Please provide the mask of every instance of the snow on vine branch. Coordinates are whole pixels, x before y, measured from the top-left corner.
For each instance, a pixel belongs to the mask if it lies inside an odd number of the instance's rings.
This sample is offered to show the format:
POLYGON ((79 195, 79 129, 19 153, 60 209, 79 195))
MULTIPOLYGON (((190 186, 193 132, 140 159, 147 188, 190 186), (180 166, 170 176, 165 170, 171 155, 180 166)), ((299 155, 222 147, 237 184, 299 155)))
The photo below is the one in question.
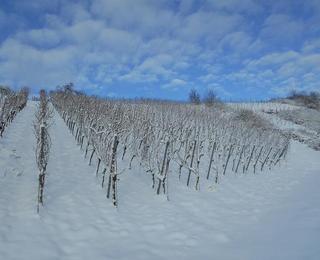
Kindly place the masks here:
MULTIPOLYGON (((98 177, 101 172, 103 188, 106 178, 109 178, 107 195, 112 187, 116 189, 118 170, 120 166, 123 173, 134 167, 142 167, 152 178, 152 187, 158 195, 163 193, 168 195, 168 174, 178 174, 180 181, 186 181, 186 185, 190 187, 193 182, 196 190, 200 189, 201 180, 219 182, 223 176, 231 172, 238 174, 242 173, 262 171, 266 168, 272 168, 284 158, 288 149, 289 138, 274 128, 257 115, 244 109, 233 109, 223 105, 207 107, 172 102, 141 100, 113 100, 90 97, 75 91, 71 87, 66 86, 59 90, 51 92, 51 100, 55 108, 60 114, 81 147, 85 149, 85 157, 89 156, 89 165, 95 156, 98 161, 96 172, 98 177)), ((118 199, 112 198, 115 206, 118 199)), ((116 190, 112 191, 116 194, 116 190)))

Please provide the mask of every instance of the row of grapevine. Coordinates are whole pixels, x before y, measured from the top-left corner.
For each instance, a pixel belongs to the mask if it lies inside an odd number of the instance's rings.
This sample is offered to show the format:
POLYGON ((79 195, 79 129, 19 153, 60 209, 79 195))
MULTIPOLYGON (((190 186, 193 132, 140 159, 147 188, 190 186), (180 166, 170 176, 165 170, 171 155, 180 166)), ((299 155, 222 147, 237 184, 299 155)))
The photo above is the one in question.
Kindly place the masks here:
POLYGON ((52 111, 49 106, 49 100, 45 91, 41 89, 40 94, 40 99, 37 110, 35 116, 34 127, 34 131, 36 139, 36 161, 39 172, 38 181, 38 186, 37 211, 39 212, 40 205, 43 205, 44 198, 43 193, 44 195, 44 190, 47 166, 49 158, 51 144, 48 129, 50 125, 50 120, 52 117, 52 111))
POLYGON ((28 96, 28 89, 26 88, 21 89, 20 91, 16 92, 7 87, 0 87, 0 136, 1 138, 5 129, 13 120, 17 114, 19 112, 24 108, 27 102, 28 96))
POLYGON ((117 175, 130 169, 135 165, 141 165, 151 177, 152 186, 157 194, 163 193, 168 195, 168 174, 177 174, 181 181, 185 181, 187 186, 193 185, 196 190, 200 190, 200 180, 206 179, 217 183, 221 177, 229 172, 240 173, 263 171, 266 167, 271 168, 279 163, 285 157, 289 143, 289 138, 262 121, 258 116, 253 117, 245 111, 236 111, 223 106, 207 108, 203 106, 165 102, 147 101, 110 100, 87 96, 66 87, 51 93, 51 100, 55 108, 64 120, 79 144, 85 151, 85 156, 89 156, 89 164, 96 157, 98 161, 96 174, 102 173, 102 186, 104 186, 105 178, 109 178, 107 193, 109 198, 110 188, 112 193, 113 205, 117 205, 116 191, 117 187, 117 175))

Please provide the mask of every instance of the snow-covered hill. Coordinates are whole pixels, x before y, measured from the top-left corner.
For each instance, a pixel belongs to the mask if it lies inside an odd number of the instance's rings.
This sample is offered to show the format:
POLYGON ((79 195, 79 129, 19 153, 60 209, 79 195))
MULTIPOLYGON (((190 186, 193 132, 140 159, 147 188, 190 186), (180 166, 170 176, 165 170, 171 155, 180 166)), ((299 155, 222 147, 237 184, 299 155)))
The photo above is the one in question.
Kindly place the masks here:
POLYGON ((271 123, 277 128, 291 135, 292 138, 302 143, 306 144, 313 149, 320 150, 320 111, 317 110, 291 104, 282 103, 276 102, 260 102, 256 103, 230 103, 227 105, 234 109, 238 110, 245 109, 253 111, 261 117, 267 120, 271 123))
POLYGON ((202 186, 199 192, 178 183, 178 179, 172 174, 169 185, 177 187, 170 190, 168 202, 165 197, 155 195, 150 186, 150 178, 138 170, 128 172, 120 176, 119 189, 119 197, 120 203, 117 209, 105 198, 105 193, 95 175, 95 165, 89 166, 61 118, 55 113, 50 131, 52 144, 45 193, 45 204, 38 215, 36 209, 38 171, 35 162, 35 141, 32 124, 36 107, 35 102, 29 102, 26 108, 18 114, 13 123, 9 126, 0 142, 0 259, 10 260, 23 259, 213 259, 242 259, 247 260, 266 259, 302 259, 315 260, 320 258, 320 195, 319 191, 320 179, 320 153, 299 142, 292 141, 286 161, 275 169, 256 174, 227 174, 218 185, 202 186))

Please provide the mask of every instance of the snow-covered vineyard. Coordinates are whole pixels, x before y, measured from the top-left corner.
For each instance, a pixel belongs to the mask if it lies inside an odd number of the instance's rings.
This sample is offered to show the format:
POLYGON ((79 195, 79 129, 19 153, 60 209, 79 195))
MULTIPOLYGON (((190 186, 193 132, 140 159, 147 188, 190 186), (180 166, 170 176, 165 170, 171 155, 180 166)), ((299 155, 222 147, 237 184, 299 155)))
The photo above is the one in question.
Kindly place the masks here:
POLYGON ((304 115, 305 111, 298 106, 277 103, 233 104, 208 107, 162 102, 104 100, 86 96, 67 88, 46 94, 42 91, 39 101, 28 101, 25 107, 27 94, 25 90, 15 93, 8 90, 0 93, 0 118, 3 131, 0 142, 0 259, 223 259, 319 259, 320 221, 320 159, 320 152, 316 150, 319 139, 319 130, 316 122, 317 112, 313 112, 311 118, 302 122, 293 117, 292 113, 304 115))

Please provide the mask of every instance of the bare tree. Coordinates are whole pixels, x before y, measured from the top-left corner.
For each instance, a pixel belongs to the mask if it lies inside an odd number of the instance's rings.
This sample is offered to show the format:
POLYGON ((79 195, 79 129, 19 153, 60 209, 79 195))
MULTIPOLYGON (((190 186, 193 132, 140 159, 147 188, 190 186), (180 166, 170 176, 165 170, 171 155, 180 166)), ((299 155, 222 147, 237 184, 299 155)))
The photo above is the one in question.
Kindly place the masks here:
POLYGON ((200 96, 200 95, 197 90, 193 88, 193 89, 190 90, 189 95, 189 101, 193 104, 197 104, 197 105, 201 103, 200 96))
POLYGON ((220 103, 220 102, 216 94, 213 89, 208 89, 203 98, 203 102, 205 105, 210 107, 211 106, 215 105, 216 103, 220 103))

